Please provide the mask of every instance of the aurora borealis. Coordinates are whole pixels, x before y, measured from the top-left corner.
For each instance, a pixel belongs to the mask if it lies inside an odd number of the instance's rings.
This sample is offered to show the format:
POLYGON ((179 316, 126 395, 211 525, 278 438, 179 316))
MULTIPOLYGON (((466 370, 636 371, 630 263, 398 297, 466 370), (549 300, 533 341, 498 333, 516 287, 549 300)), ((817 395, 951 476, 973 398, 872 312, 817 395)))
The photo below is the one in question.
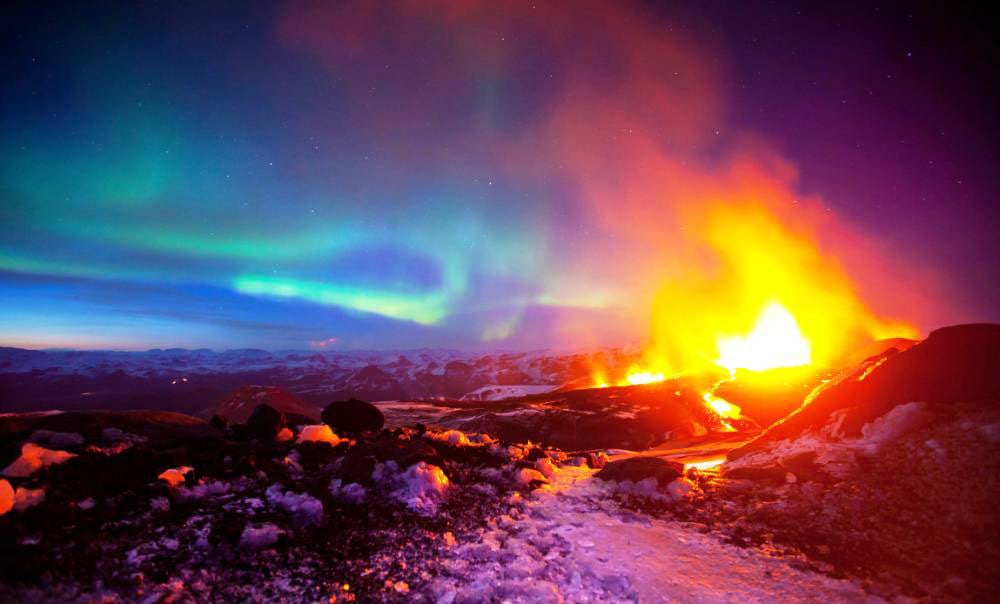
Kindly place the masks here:
POLYGON ((573 346, 636 340, 644 335, 655 291, 699 254, 686 239, 686 210, 706 199, 751 197, 792 222, 806 222, 878 311, 906 317, 925 330, 949 322, 1000 319, 1000 287, 996 278, 996 129, 988 54, 996 43, 948 28, 963 16, 859 5, 839 12, 807 5, 719 5, 681 10, 648 4, 411 2, 393 3, 144 3, 112 5, 21 3, 2 8, 4 86, 0 94, 0 345, 29 347, 142 348, 175 346, 220 348, 573 346))

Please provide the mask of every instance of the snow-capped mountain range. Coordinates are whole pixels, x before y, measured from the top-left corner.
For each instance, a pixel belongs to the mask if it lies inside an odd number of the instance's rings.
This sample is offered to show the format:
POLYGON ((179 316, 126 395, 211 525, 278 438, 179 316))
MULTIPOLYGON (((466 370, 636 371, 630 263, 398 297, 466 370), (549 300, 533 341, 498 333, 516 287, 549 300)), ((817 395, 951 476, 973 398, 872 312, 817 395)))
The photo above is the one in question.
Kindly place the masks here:
POLYGON ((484 353, 429 349, 382 351, 272 351, 245 349, 217 352, 206 349, 155 349, 139 352, 105 351, 42 351, 0 347, 0 411, 31 410, 46 408, 105 408, 140 407, 179 410, 200 413, 213 406, 226 392, 247 384, 277 385, 318 406, 340 398, 357 397, 369 400, 388 400, 408 398, 460 398, 471 393, 473 398, 493 398, 507 391, 544 391, 575 381, 585 382, 595 367, 622 367, 635 360, 634 354, 615 349, 570 354, 547 351, 484 353))

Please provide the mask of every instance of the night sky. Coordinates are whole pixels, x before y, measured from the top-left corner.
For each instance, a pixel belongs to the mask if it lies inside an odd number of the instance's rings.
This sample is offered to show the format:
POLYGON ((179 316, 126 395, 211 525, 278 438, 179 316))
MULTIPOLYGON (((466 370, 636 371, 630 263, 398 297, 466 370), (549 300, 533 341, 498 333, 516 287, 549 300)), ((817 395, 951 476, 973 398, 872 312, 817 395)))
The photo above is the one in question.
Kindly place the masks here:
POLYGON ((702 260, 685 217, 705 199, 751 196, 788 223, 807 225, 824 253, 839 260, 869 307, 927 330, 949 323, 999 319, 996 44, 985 15, 883 3, 698 3, 698 7, 602 2, 402 2, 393 3, 255 2, 7 3, 0 11, 0 157, 0 345, 42 348, 260 347, 272 349, 430 347, 483 348, 570 347, 642 341, 658 288, 702 260))

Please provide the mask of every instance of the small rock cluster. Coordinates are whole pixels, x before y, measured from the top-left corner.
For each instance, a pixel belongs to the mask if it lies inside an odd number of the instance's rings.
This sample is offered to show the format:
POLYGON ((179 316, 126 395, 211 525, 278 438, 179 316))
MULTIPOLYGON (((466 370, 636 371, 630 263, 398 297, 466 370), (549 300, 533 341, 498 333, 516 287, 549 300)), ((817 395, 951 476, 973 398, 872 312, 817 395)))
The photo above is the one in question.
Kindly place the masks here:
POLYGON ((512 500, 546 483, 559 464, 602 463, 598 454, 575 458, 530 444, 506 444, 482 434, 434 430, 421 425, 386 430, 380 410, 361 400, 332 403, 322 412, 323 424, 261 404, 248 414, 245 423, 230 423, 218 418, 194 431, 186 420, 173 427, 162 417, 77 414, 74 420, 80 431, 54 433, 41 421, 4 437, 4 445, 23 452, 8 464, 9 475, 0 484, 0 588, 15 599, 167 598, 172 601, 271 599, 402 599, 433 577, 438 552, 456 532, 486 521, 512 500))

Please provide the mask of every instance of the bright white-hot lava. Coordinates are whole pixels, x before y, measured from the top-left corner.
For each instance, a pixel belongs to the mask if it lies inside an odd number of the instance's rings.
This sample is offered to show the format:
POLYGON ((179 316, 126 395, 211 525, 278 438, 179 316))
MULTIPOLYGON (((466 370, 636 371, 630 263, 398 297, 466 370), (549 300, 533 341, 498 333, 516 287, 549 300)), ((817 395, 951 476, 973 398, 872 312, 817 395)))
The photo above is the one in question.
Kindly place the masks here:
POLYGON ((654 383, 664 381, 666 378, 662 372, 656 372, 644 371, 639 369, 633 368, 626 377, 625 382, 629 385, 634 385, 654 383))
POLYGON ((746 369, 758 371, 783 367, 795 367, 809 364, 811 360, 811 347, 809 342, 803 335, 795 319, 788 310, 776 302, 772 302, 764 309, 751 332, 745 336, 727 337, 718 339, 719 358, 715 362, 720 366, 734 373, 736 369, 746 369))

